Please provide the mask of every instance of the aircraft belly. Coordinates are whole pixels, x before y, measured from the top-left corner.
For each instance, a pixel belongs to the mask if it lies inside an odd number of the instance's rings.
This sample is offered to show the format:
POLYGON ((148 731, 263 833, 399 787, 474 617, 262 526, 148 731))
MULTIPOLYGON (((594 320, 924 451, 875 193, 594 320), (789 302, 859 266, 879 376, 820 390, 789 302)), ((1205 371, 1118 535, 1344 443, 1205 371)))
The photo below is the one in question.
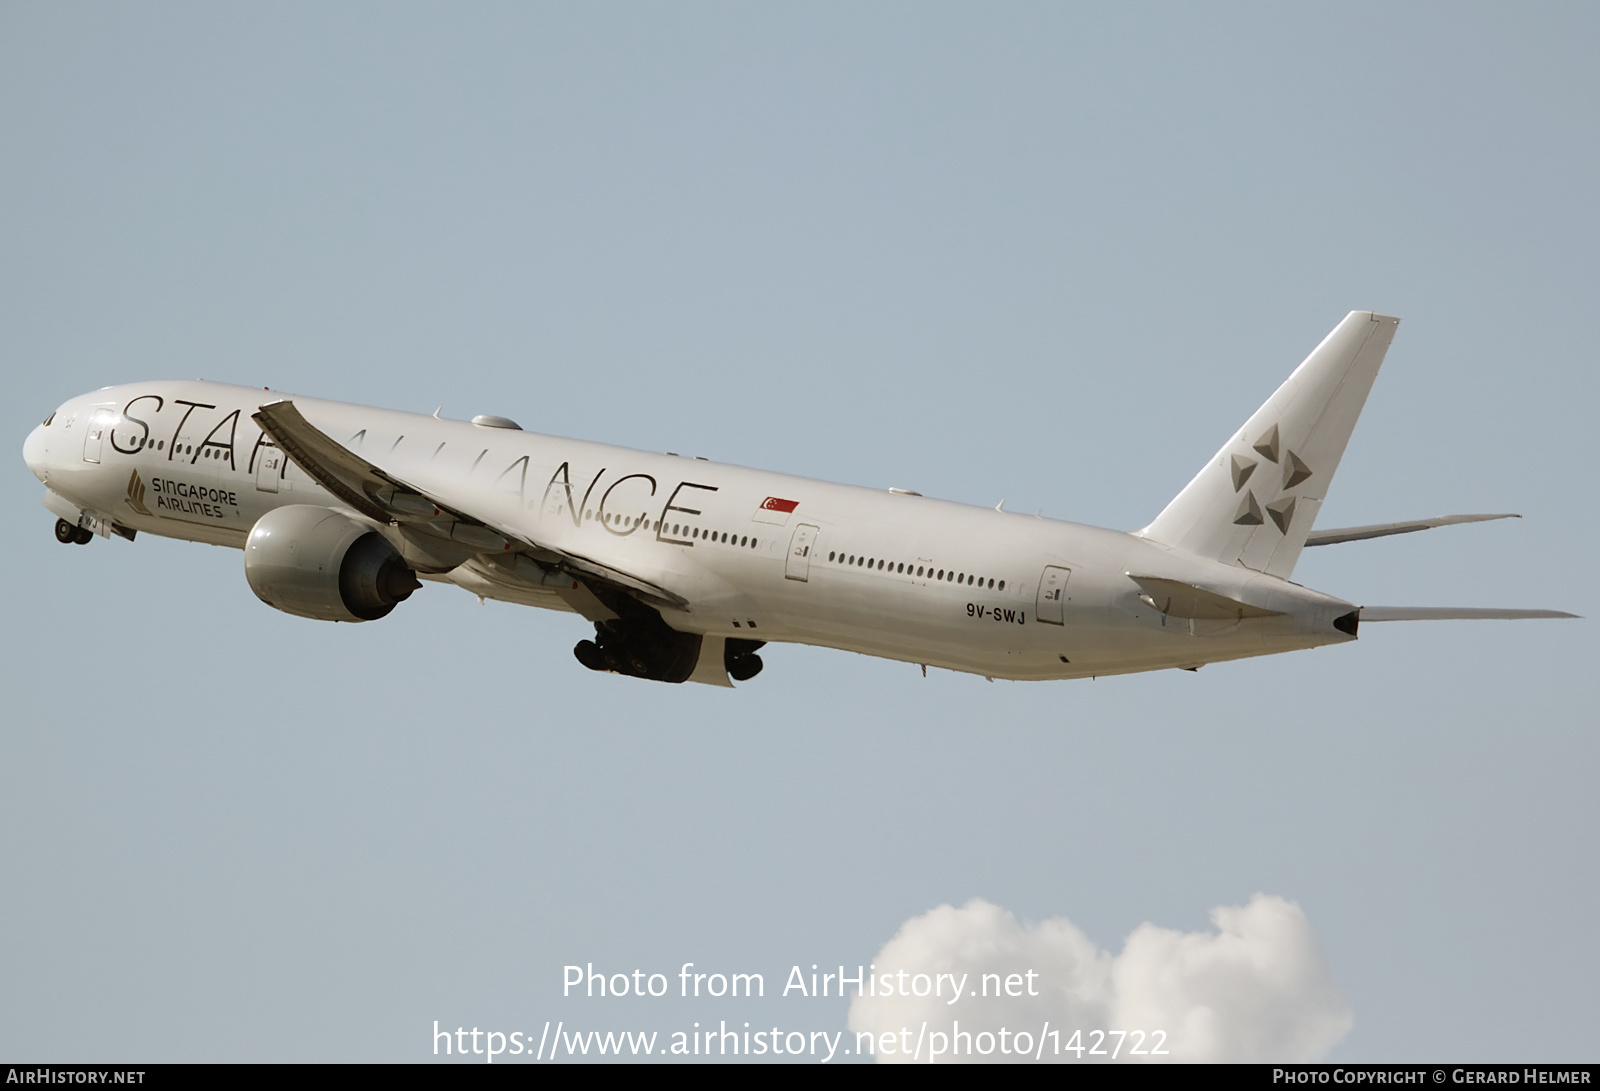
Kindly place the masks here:
POLYGON ((572 606, 556 591, 492 580, 470 566, 464 565, 447 573, 419 573, 420 579, 452 584, 482 598, 562 612, 575 612, 572 606))
POLYGON ((815 575, 803 594, 791 596, 791 609, 781 617, 784 639, 994 677, 1044 676, 1050 662, 1061 665, 1031 621, 1027 605, 996 606, 992 603, 1011 601, 1008 596, 994 595, 989 606, 980 608, 979 601, 990 597, 973 594, 970 612, 968 597, 919 579, 880 584, 876 577, 831 573, 820 581, 815 575))

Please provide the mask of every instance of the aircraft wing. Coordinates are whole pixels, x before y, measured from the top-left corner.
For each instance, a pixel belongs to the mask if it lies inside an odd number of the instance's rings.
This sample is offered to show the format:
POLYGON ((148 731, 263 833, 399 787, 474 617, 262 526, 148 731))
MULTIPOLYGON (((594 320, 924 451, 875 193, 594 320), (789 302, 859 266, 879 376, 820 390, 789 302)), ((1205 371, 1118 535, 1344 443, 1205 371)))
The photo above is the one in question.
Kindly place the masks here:
POLYGON ((656 603, 687 611, 688 599, 658 584, 583 555, 534 541, 520 531, 477 517, 386 472, 339 443, 307 421, 290 399, 265 404, 252 416, 266 434, 321 486, 362 515, 384 524, 402 525, 494 552, 525 549, 548 567, 581 575, 642 595, 656 603))
POLYGON ((1461 514, 1419 519, 1402 522, 1333 529, 1311 532, 1304 544, 1308 547, 1335 544, 1414 532, 1437 527, 1466 523, 1522 517, 1518 514, 1461 514))

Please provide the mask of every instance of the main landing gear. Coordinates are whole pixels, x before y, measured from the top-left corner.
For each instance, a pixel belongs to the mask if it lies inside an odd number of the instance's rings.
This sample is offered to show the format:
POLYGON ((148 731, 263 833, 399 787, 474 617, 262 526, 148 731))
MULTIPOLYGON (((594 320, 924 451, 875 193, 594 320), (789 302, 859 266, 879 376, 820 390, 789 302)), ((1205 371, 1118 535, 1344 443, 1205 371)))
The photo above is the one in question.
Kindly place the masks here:
POLYGON ((55 534, 59 543, 66 544, 86 545, 93 539, 93 533, 87 529, 72 524, 63 519, 58 519, 55 528, 55 534))
POLYGON ((637 609, 631 615, 596 624, 596 639, 580 641, 574 649, 575 657, 587 668, 665 682, 684 682, 692 673, 699 656, 701 641, 700 636, 671 630, 653 610, 637 609))
MULTIPOLYGON (((656 610, 626 595, 602 587, 594 588, 603 603, 618 616, 595 624, 595 639, 580 641, 573 649, 575 657, 588 669, 681 684, 692 676, 701 658, 704 641, 700 635, 673 630, 656 610)), ((756 676, 764 665, 756 652, 765 642, 731 637, 724 641, 723 665, 732 680, 743 682, 756 676)))
MULTIPOLYGON (((683 682, 692 674, 701 653, 702 637, 671 630, 655 613, 640 613, 635 616, 597 623, 596 639, 580 641, 574 649, 575 656, 586 668, 667 682, 683 682)), ((764 645, 762 641, 728 638, 724 647, 723 666, 733 681, 748 681, 760 673, 764 664, 756 651, 764 645)))
POLYGON ((728 638, 725 643, 724 664, 731 679, 740 682, 747 681, 760 673, 764 665, 762 660, 756 652, 766 642, 736 638, 728 638))

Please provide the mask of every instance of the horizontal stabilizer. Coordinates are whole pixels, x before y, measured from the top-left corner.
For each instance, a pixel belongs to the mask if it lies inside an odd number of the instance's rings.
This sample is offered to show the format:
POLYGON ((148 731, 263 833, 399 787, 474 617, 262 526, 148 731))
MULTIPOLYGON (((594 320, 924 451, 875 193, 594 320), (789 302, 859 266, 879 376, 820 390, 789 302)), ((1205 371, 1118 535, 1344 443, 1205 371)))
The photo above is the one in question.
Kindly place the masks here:
POLYGON ((1371 622, 1428 620, 1549 619, 1572 619, 1580 616, 1566 612, 1546 610, 1480 608, 1419 607, 1363 607, 1360 611, 1360 622, 1371 622))
POLYGON ((1144 593, 1140 598, 1159 612, 1173 617, 1198 620, 1233 620, 1274 616, 1281 616, 1281 612, 1254 606, 1221 594, 1176 580, 1129 573, 1129 577, 1143 589, 1144 593))
POLYGON ((1311 532, 1305 543, 1306 547, 1321 546, 1409 533, 1442 526, 1522 517, 1518 514, 1461 514, 1413 520, 1402 522, 1333 529, 1311 532))

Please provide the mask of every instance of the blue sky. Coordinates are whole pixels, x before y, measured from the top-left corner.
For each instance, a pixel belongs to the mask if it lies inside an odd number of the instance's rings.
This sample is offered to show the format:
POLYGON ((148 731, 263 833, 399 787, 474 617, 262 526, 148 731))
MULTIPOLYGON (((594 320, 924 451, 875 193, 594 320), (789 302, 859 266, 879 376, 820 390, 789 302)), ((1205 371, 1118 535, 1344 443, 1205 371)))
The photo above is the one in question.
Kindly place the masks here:
POLYGON ((1358 644, 1237 664, 1085 683, 1005 684, 805 647, 771 648, 763 676, 731 694, 590 675, 570 657, 582 624, 431 585, 380 624, 330 627, 274 613, 249 594, 237 552, 152 539, 61 549, 19 451, 27 431, 65 398, 110 383, 197 376, 456 417, 498 412, 539 430, 1123 527, 1143 526, 1348 309, 1375 308, 1404 320, 1318 523, 1334 527, 1453 512, 1521 511, 1525 519, 1308 551, 1296 580, 1365 604, 1557 607, 1595 616, 1592 321, 1597 275, 1596 13, 1591 7, 1168 5, 142 5, 12 3, 0 12, 0 346, 13 457, 5 498, 0 827, 0 1054, 45 1059, 423 1059, 432 1023, 528 1030, 556 1018, 613 1028, 752 1018, 839 1030, 843 1003, 582 1002, 559 997, 564 964, 671 970, 688 961, 782 978, 793 964, 865 962, 918 914, 980 896, 1031 922, 1064 916, 1110 952, 1141 923, 1205 932, 1210 911, 1266 892, 1301 906, 1355 1019, 1335 1059, 1592 1060, 1599 962, 1592 622, 1368 626, 1358 644))

